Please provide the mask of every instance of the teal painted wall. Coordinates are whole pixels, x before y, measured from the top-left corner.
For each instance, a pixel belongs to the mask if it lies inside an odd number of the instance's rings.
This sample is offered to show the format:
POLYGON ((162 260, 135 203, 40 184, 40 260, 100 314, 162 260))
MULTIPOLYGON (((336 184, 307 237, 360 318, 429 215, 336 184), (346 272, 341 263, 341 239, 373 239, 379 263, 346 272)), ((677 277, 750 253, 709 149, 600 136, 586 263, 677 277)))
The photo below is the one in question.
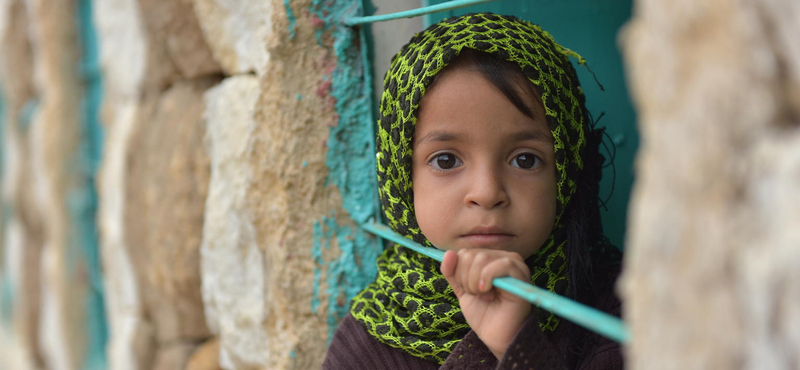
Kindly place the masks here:
MULTIPOLYGON (((363 31, 343 25, 343 19, 363 14, 364 5, 361 0, 336 1, 312 0, 309 12, 322 21, 323 27, 316 30, 316 37, 321 46, 328 48, 336 57, 336 67, 326 79, 331 80, 331 94, 336 100, 335 109, 338 120, 336 127, 330 127, 326 163, 329 170, 327 182, 338 187, 343 199, 343 207, 354 222, 362 224, 378 216, 377 179, 375 172, 374 121, 372 109, 371 72, 368 49, 360 46, 366 44, 366 35, 363 31), (323 44, 322 34, 328 32, 332 37, 332 44, 323 44)), ((380 239, 359 228, 340 224, 332 214, 322 216, 314 222, 312 257, 318 266, 324 266, 327 299, 321 301, 322 271, 319 267, 314 269, 314 293, 311 304, 313 312, 320 305, 326 306, 328 329, 328 339, 330 340, 340 320, 348 313, 351 298, 373 280, 377 271, 375 262, 382 248, 380 239), (323 261, 322 250, 330 248, 335 239, 341 253, 334 261, 323 261)), ((290 34, 293 26, 290 21, 290 34)))
MULTIPOLYGON (((4 244, 0 248, 0 288, 0 326, 6 328, 10 328, 12 324, 13 314, 13 306, 14 294, 9 271, 5 271, 5 259, 6 253, 4 244)), ((5 101, 2 81, 0 81, 0 180, 5 176, 4 158, 5 128, 5 101)), ((5 237, 7 233, 7 224, 9 220, 13 216, 11 207, 3 200, 0 200, 0 229, 5 237)))
POLYGON ((92 12, 93 0, 79 0, 76 15, 79 43, 81 49, 80 74, 83 84, 83 95, 81 103, 80 141, 74 162, 79 185, 69 190, 66 201, 70 216, 72 228, 69 243, 70 260, 80 261, 76 266, 84 271, 88 281, 85 309, 86 351, 83 355, 82 370, 106 369, 105 347, 108 341, 108 332, 104 302, 104 292, 96 220, 98 200, 95 184, 97 170, 102 158, 103 130, 98 118, 101 106, 103 92, 96 31, 93 23, 92 12))
MULTIPOLYGON (((587 97, 587 107, 596 120, 605 111, 605 116, 599 121, 599 126, 605 126, 610 137, 616 146, 616 156, 615 160, 616 180, 613 179, 614 168, 608 166, 604 171, 599 198, 606 199, 614 186, 613 195, 607 203, 607 210, 602 210, 605 233, 616 246, 623 247, 629 197, 633 179, 633 161, 639 140, 635 125, 636 116, 627 91, 620 52, 617 46, 617 35, 620 28, 631 16, 631 0, 504 0, 425 16, 424 27, 448 17, 473 12, 486 11, 513 15, 540 25, 554 36, 559 43, 583 56, 606 91, 602 91, 586 68, 579 66, 573 61, 587 97)), ((443 0, 423 0, 423 5, 432 5, 447 2, 443 0)))

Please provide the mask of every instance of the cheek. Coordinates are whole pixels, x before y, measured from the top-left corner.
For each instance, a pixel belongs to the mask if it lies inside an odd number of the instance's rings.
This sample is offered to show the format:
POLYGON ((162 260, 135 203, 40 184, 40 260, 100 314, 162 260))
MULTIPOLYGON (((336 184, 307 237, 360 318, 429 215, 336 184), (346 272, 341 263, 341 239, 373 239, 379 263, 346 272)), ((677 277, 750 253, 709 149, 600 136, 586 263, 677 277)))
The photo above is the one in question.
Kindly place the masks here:
POLYGON ((420 176, 412 175, 413 180, 414 210, 417 222, 422 232, 428 240, 435 244, 440 242, 439 237, 443 228, 442 224, 447 217, 444 211, 440 192, 436 191, 439 188, 433 184, 424 175, 420 176))
POLYGON ((531 226, 531 232, 538 234, 544 234, 548 235, 554 226, 557 209, 557 186, 554 179, 547 178, 531 183, 526 184, 522 190, 526 198, 526 204, 521 211, 531 226))
POLYGON ((429 215, 433 207, 431 207, 431 199, 432 197, 429 191, 427 191, 425 180, 420 179, 416 176, 414 176, 412 192, 413 192, 413 200, 414 210, 417 220, 422 228, 424 223, 428 223, 429 215))
POLYGON ((547 197, 549 201, 550 210, 549 211, 549 215, 551 226, 555 223, 555 219, 557 211, 558 199, 557 201, 558 191, 558 186, 556 182, 555 176, 553 176, 552 180, 549 185, 547 191, 547 197))

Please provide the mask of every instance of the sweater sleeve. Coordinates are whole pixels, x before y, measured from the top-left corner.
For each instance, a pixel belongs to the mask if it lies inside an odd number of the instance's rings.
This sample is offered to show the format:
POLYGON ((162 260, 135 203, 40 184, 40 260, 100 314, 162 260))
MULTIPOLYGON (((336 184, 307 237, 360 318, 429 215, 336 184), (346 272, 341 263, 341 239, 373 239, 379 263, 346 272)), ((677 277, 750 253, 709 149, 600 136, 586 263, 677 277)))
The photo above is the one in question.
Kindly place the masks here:
MULTIPOLYGON (((573 365, 568 365, 566 345, 570 338, 562 337, 568 333, 560 332, 561 338, 551 340, 539 328, 536 314, 531 314, 507 350, 497 367, 498 370, 513 369, 517 370, 528 369, 565 369, 576 366, 580 370, 619 370, 624 368, 621 345, 612 340, 586 330, 578 330, 582 334, 570 333, 574 335, 585 335, 586 344, 588 349, 580 359, 570 361, 573 365)), ((614 284, 619 273, 619 265, 612 265, 604 270, 597 273, 601 277, 596 280, 601 293, 594 306, 604 312, 616 316, 620 315, 621 305, 613 290, 614 284)))
MULTIPOLYGON (((495 370, 525 370, 530 369, 541 370, 545 369, 560 370, 565 370, 569 368, 565 356, 539 328, 536 315, 532 314, 526 321, 520 331, 510 345, 503 357, 497 364, 495 370)), ((622 358, 619 344, 595 334, 589 334, 593 341, 587 356, 579 362, 578 370, 622 370, 622 358)))
POLYGON ((483 343, 474 331, 470 330, 453 350, 439 370, 459 370, 463 369, 468 370, 487 370, 494 369, 497 365, 497 360, 493 353, 483 343))
POLYGON ((371 370, 380 369, 390 370, 395 369, 424 370, 435 370, 438 366, 432 363, 413 356, 401 350, 391 347, 379 342, 369 334, 363 326, 354 318, 349 313, 341 322, 333 337, 322 366, 323 370, 371 370))
POLYGON ((502 359, 498 360, 480 339, 474 331, 470 331, 456 347, 439 370, 472 369, 491 370, 512 369, 516 370, 529 369, 543 370, 554 369, 568 369, 560 353, 551 343, 545 334, 539 329, 536 314, 531 314, 525 322, 506 352, 502 359))
POLYGON ((548 338, 541 330, 538 325, 538 320, 536 314, 531 314, 525 322, 515 338, 509 346, 496 368, 498 370, 512 369, 519 370, 535 369, 538 370, 566 370, 567 366, 563 357, 560 352, 556 349, 548 338))
MULTIPOLYGON (((483 343, 474 331, 470 331, 456 347, 441 367, 434 363, 417 358, 401 350, 390 347, 377 341, 350 315, 345 317, 335 333, 323 363, 322 370, 372 370, 376 369, 445 370, 462 369, 466 370, 545 369, 567 369, 568 366, 561 350, 539 329, 537 317, 532 314, 526 321, 500 362, 483 343)), ((579 370, 615 370, 623 368, 620 344, 593 334, 594 339, 590 353, 580 363, 579 370)))

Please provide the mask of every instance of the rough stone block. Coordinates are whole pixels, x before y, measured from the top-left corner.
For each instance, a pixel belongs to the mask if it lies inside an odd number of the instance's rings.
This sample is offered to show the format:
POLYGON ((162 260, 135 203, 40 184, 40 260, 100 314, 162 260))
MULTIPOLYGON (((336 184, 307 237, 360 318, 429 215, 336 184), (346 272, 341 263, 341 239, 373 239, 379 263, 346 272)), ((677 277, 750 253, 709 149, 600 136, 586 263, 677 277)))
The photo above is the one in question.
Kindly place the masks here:
POLYGON ((112 73, 112 78, 128 88, 125 92, 134 93, 142 93, 134 86, 140 84, 141 89, 148 91, 160 91, 181 80, 222 73, 222 69, 212 55, 197 21, 192 0, 112 0, 107 3, 99 2, 94 18, 97 22, 101 40, 110 39, 116 41, 103 49, 104 67, 112 73), (106 30, 114 33, 105 34, 106 30))
POLYGON ((215 337, 197 347, 191 356, 186 366, 186 370, 220 370, 219 361, 220 343, 219 339, 215 337))
POLYGON ((272 2, 268 1, 234 0, 194 0, 194 8, 199 22, 209 46, 215 58, 220 64, 227 75, 255 72, 259 75, 264 74, 268 58, 266 43, 267 37, 271 29, 272 2))
POLYGON ((188 359, 196 347, 194 344, 177 343, 171 345, 163 346, 157 351, 152 369, 153 370, 173 370, 186 369, 188 359))
POLYGON ((256 125, 254 114, 259 93, 258 79, 253 76, 236 76, 224 80, 220 85, 209 90, 205 97, 206 104, 205 119, 207 127, 206 145, 211 165, 211 175, 205 212, 202 247, 203 298, 210 328, 221 340, 221 364, 226 369, 266 364, 269 353, 269 337, 263 326, 267 312, 267 297, 270 292, 265 252, 258 246, 247 194, 255 184, 249 157, 253 141, 252 133, 256 125))
POLYGON ((633 96, 638 108, 642 138, 637 160, 637 180, 632 199, 622 287, 625 320, 629 323, 633 340, 627 348, 627 366, 636 369, 790 369, 800 365, 799 306, 800 232, 796 226, 800 221, 800 129, 800 77, 800 49, 794 40, 799 31, 800 5, 795 1, 742 2, 681 0, 677 1, 640 0, 633 9, 637 10, 623 37, 633 96))
POLYGON ((116 102, 120 100, 138 102, 146 79, 159 79, 153 71, 148 71, 148 55, 153 53, 147 37, 147 32, 141 18, 141 12, 137 0, 106 0, 94 2, 93 18, 97 32, 98 43, 100 47, 100 61, 102 68, 104 87, 104 120, 110 131, 117 114, 114 112, 116 102))
POLYGON ((126 155, 127 179, 124 212, 125 216, 126 247, 136 274, 143 305, 143 314, 153 325, 158 343, 163 344, 183 340, 204 340, 210 336, 205 320, 200 292, 200 243, 202 232, 204 208, 209 176, 209 164, 202 142, 205 131, 201 118, 204 107, 201 95, 217 80, 204 79, 195 81, 179 82, 160 96, 154 96, 142 104, 126 155))
MULTIPOLYGON (((358 162, 365 166, 341 166, 330 178, 327 164, 333 145, 342 150, 353 131, 368 130, 369 119, 358 121, 366 106, 347 99, 346 93, 334 97, 333 82, 344 83, 337 88, 354 93, 361 91, 362 69, 352 30, 339 28, 337 19, 358 6, 357 2, 322 3, 304 0, 288 2, 295 19, 284 12, 273 11, 272 28, 265 43, 270 57, 265 74, 257 76, 257 81, 227 80, 207 96, 208 106, 206 116, 212 177, 206 211, 203 248, 203 292, 210 326, 221 340, 221 364, 223 368, 286 369, 320 368, 326 350, 328 336, 347 307, 347 294, 365 281, 353 281, 347 272, 359 271, 361 280, 375 270, 354 268, 357 260, 374 261, 375 255, 361 252, 378 244, 357 228, 343 205, 342 192, 352 189, 338 189, 339 180, 356 172, 370 179, 372 151, 365 158, 343 155, 335 164, 358 162), (334 135, 336 126, 347 128, 334 135), (336 61, 354 55, 356 60, 336 61), (342 62, 342 70, 336 70, 337 62, 342 62), (343 105, 342 112, 337 111, 337 104, 343 105), (343 37, 334 41, 333 33, 343 37), (350 118, 340 120, 340 113, 350 118), (243 92, 251 92, 245 100, 243 92)), ((269 7, 280 10, 287 3, 271 0, 269 7)), ((365 186, 365 197, 372 188, 367 180, 351 186, 365 186)), ((370 139, 349 152, 359 152, 369 147, 370 139)), ((358 211, 358 205, 351 202, 352 210, 358 211)))
POLYGON ((33 79, 33 59, 28 30, 30 26, 26 7, 22 0, 13 0, 0 3, 0 47, 4 52, 0 54, 0 119, 2 123, 2 165, 2 174, 0 178, 4 211, 2 217, 0 257, 0 311, 4 320, 0 322, 0 327, 7 334, 0 337, 0 345, 4 350, 0 355, 0 367, 26 369, 35 367, 42 363, 42 355, 39 345, 39 325, 41 282, 41 254, 44 238, 43 221, 33 187, 32 156, 28 124, 35 107, 33 79))

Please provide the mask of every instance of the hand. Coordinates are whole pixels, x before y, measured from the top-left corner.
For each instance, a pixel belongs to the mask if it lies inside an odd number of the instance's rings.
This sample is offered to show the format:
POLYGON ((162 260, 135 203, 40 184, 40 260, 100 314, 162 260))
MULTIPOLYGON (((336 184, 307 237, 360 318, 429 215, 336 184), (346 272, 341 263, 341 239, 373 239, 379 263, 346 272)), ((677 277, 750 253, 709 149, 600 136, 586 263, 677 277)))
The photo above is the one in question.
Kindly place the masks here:
POLYGON ((440 268, 444 276, 454 291, 460 303, 461 309, 467 322, 473 330, 498 359, 502 357, 531 311, 531 304, 515 295, 493 287, 492 282, 494 278, 508 276, 527 282, 530 280, 530 271, 521 256, 514 252, 483 249, 462 249, 457 252, 447 250, 440 268))

